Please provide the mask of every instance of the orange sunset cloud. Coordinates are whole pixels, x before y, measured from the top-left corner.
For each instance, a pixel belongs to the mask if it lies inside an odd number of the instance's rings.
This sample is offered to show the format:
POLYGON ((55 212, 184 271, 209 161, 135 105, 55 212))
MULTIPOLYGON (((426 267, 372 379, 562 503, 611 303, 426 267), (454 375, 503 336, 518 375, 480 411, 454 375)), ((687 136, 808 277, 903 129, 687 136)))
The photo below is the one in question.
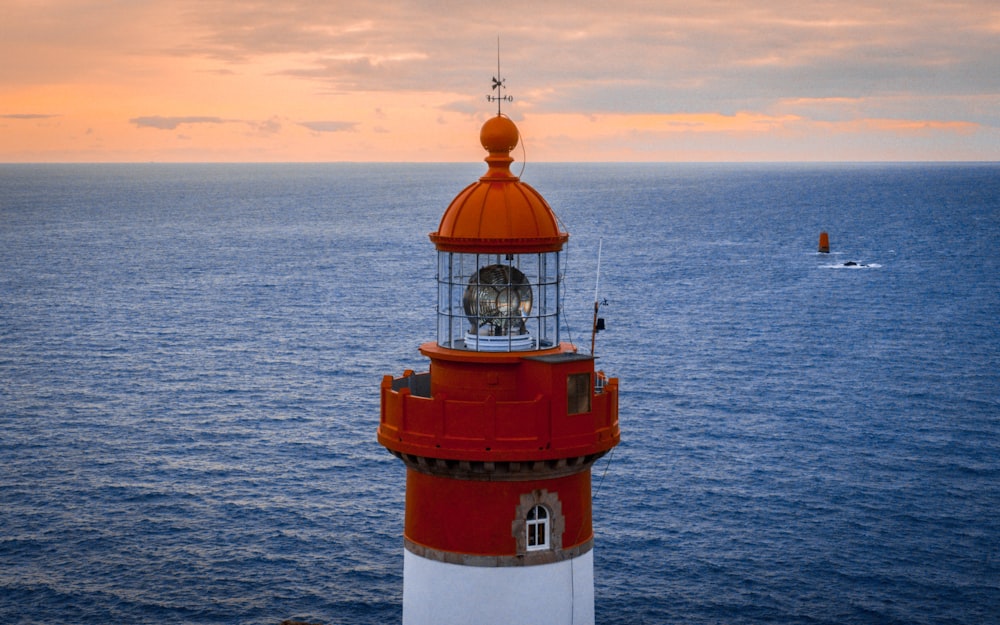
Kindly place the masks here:
POLYGON ((503 108, 523 128, 534 160, 998 160, 1000 151, 1000 7, 984 0, 948 5, 913 1, 882 8, 864 3, 805 5, 785 1, 695 6, 683 2, 553 3, 512 2, 488 10, 456 1, 431 4, 293 1, 282 3, 175 0, 111 5, 91 0, 7 3, 0 37, 0 123, 0 162, 228 161, 465 161, 481 151, 467 139, 495 109, 485 98, 496 70, 496 37, 501 36, 501 70, 514 100, 503 108))

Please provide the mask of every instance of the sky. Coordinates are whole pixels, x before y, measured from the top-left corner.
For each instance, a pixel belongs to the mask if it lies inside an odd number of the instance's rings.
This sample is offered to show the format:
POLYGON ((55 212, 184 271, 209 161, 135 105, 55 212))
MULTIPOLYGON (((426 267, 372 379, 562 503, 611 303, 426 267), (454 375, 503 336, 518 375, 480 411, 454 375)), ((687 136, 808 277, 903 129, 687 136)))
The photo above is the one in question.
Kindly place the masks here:
POLYGON ((497 40, 508 102, 501 109, 518 124, 524 141, 514 157, 531 161, 1000 161, 1000 3, 995 0, 769 0, 750 1, 666 0, 479 1, 403 0, 0 0, 0 162, 325 162, 329 161, 454 162, 483 158, 478 129, 498 108, 486 99, 497 71, 497 40))

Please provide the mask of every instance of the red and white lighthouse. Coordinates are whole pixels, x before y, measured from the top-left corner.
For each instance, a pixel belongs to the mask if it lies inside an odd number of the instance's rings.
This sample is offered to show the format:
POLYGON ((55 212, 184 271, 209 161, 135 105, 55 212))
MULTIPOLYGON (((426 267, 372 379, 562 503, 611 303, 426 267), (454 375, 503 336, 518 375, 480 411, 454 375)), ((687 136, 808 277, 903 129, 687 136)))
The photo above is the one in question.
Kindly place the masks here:
POLYGON ((480 137, 489 171, 454 198, 430 238, 437 250, 437 339, 418 348, 430 361, 428 372, 385 376, 381 386, 381 413, 377 440, 406 464, 403 625, 546 623, 579 625, 594 622, 594 595, 591 466, 619 442, 618 381, 595 369, 595 358, 560 340, 563 265, 561 254, 567 239, 545 198, 510 172, 511 154, 520 137, 512 120, 499 114, 483 124, 480 137))

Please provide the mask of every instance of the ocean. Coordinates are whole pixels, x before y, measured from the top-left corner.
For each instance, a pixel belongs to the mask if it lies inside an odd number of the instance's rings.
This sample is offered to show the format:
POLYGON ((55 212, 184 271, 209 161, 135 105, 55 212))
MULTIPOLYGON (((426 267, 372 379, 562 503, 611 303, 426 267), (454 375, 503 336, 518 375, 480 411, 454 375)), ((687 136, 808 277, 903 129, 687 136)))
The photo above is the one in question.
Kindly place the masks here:
MULTIPOLYGON (((1000 164, 528 164, 521 177, 547 197, 568 232, 563 337, 588 350, 595 285, 608 330, 597 335, 598 367, 620 380, 621 445, 593 467, 596 616, 600 624, 983 624, 1000 620, 1000 164), (829 231, 832 253, 817 254, 819 232, 829 231)), ((452 198, 486 169, 475 164, 98 165, 0 165, 0 622, 7 624, 167 623, 276 625, 287 618, 330 624, 397 624, 401 619, 404 467, 375 441, 381 376, 427 368, 416 346, 435 337, 435 250, 427 238, 452 198)))

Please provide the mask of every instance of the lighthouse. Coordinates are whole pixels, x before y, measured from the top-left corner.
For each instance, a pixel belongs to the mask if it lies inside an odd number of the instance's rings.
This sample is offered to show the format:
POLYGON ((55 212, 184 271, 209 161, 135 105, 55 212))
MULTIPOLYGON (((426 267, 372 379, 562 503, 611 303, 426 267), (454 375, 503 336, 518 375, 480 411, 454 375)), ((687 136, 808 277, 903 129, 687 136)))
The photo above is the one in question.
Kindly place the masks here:
POLYGON ((482 126, 480 138, 488 168, 484 175, 461 191, 445 210, 436 231, 428 235, 437 252, 436 337, 418 347, 429 362, 428 371, 383 376, 378 441, 406 465, 403 604, 403 625, 580 624, 594 623, 594 587, 591 470, 594 463, 619 443, 618 380, 595 369, 595 357, 561 340, 564 248, 569 239, 543 195, 511 173, 511 152, 520 139, 516 124, 499 112, 482 126))

